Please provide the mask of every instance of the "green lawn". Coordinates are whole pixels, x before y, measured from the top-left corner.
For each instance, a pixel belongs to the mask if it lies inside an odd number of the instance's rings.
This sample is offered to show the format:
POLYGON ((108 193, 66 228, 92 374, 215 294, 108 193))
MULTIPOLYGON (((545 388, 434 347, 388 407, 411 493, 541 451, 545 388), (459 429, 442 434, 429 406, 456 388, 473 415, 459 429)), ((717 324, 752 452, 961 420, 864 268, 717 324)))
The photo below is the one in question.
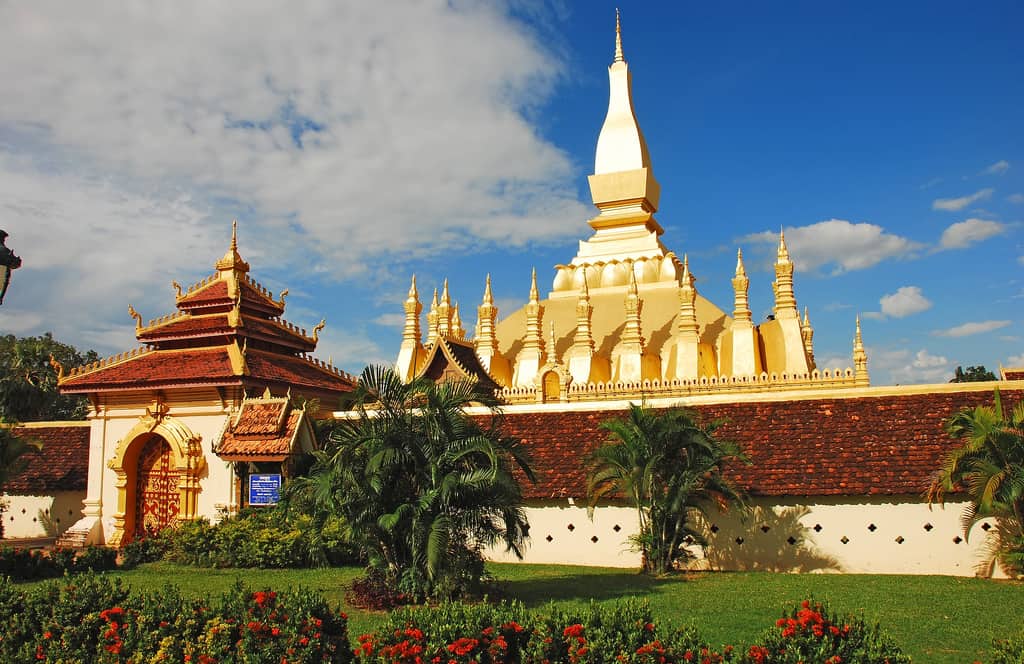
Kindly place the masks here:
MULTIPOLYGON (((713 643, 749 644, 783 612, 809 596, 828 601, 837 611, 863 613, 871 621, 879 621, 916 661, 962 663, 986 658, 991 639, 1005 637, 1021 629, 1024 612, 1024 583, 938 576, 858 575, 796 575, 765 573, 704 573, 685 578, 651 579, 627 570, 564 566, 495 564, 490 566, 506 595, 534 608, 552 602, 565 606, 593 601, 607 602, 626 597, 648 598, 656 617, 669 624, 693 623, 713 643)), ((132 571, 115 573, 136 589, 152 589, 171 583, 190 593, 220 593, 239 579, 254 587, 282 589, 299 586, 315 588, 350 614, 352 636, 372 630, 384 615, 352 609, 343 602, 347 586, 362 570, 351 568, 323 570, 205 570, 157 562, 132 571)))

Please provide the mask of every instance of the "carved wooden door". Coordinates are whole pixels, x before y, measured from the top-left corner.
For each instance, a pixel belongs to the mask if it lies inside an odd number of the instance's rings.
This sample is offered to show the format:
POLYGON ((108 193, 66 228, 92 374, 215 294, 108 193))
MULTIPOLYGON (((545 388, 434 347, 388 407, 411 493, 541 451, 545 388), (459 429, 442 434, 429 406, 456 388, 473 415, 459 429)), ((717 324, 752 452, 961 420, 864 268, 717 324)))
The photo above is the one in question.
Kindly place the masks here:
POLYGON ((179 511, 179 492, 178 488, 180 473, 174 469, 170 445, 161 436, 153 436, 140 451, 136 485, 135 535, 141 535, 154 533, 175 522, 179 511))

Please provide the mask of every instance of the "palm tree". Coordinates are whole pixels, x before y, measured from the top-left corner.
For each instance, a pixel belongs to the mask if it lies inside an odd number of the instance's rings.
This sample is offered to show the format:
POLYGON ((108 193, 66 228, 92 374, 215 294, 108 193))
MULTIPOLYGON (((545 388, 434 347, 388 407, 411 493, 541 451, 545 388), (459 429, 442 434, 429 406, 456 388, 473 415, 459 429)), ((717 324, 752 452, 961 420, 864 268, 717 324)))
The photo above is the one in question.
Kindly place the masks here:
POLYGON ((433 382, 420 378, 405 384, 391 368, 370 366, 363 371, 356 392, 356 405, 352 419, 338 421, 325 451, 319 453, 308 478, 295 481, 292 492, 324 511, 336 511, 346 518, 351 539, 364 547, 370 565, 396 587, 417 598, 459 594, 466 584, 477 582, 483 571, 481 550, 500 542, 520 558, 529 527, 522 508, 522 493, 512 467, 533 481, 526 451, 517 440, 501 435, 496 399, 472 382, 433 382), (471 404, 491 407, 489 418, 471 418, 465 411, 471 404))
POLYGON ((1024 573, 1024 400, 1017 403, 1006 416, 998 389, 992 406, 984 405, 961 410, 946 421, 945 428, 951 436, 964 441, 964 445, 947 454, 940 469, 935 474, 926 494, 929 505, 936 503, 943 504, 945 493, 963 491, 969 500, 961 518, 966 540, 976 522, 989 517, 998 519, 1003 547, 1000 557, 1004 564, 1018 573, 1024 573))
POLYGON ((610 441, 592 453, 589 460, 588 490, 591 510, 601 499, 622 495, 636 508, 640 530, 634 542, 643 555, 643 570, 648 573, 662 574, 673 570, 677 563, 694 556, 687 548, 690 543, 706 546, 706 541, 699 529, 697 521, 711 503, 725 511, 734 502, 743 503, 741 492, 721 471, 727 460, 746 460, 738 446, 731 442, 719 440, 713 435, 719 423, 701 426, 690 411, 675 409, 658 412, 631 403, 627 418, 605 421, 601 426, 610 433, 610 441))

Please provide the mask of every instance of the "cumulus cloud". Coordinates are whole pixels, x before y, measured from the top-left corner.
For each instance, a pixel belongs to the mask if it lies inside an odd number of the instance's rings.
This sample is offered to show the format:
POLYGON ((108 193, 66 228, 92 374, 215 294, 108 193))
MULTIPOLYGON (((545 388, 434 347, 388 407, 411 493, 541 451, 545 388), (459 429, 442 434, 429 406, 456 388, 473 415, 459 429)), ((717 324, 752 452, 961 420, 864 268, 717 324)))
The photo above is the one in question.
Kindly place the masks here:
POLYGON ((943 199, 935 199, 932 204, 932 209, 946 211, 959 211, 980 200, 987 200, 994 193, 994 189, 990 188, 985 188, 970 195, 957 198, 943 199))
POLYGON ((954 337, 963 337, 988 332, 1011 325, 1011 321, 1007 320, 988 320, 990 321, 971 322, 965 323, 951 328, 933 331, 933 334, 937 336, 954 337))
POLYGON ((990 175, 1003 175, 1010 167, 1010 163, 1005 160, 1000 160, 983 169, 984 170, 979 174, 990 175))
POLYGON ((1017 367, 1024 366, 1024 353, 1017 355, 1008 357, 1005 366, 1013 367, 1017 367))
POLYGON ((1007 199, 1010 203, 1019 204, 1024 203, 1024 194, 1019 193, 1015 193, 1008 196, 1007 199))
POLYGON ((964 221, 955 223, 946 228, 942 233, 939 244, 939 249, 961 249, 994 236, 1000 235, 1006 232, 1006 225, 995 221, 971 218, 964 221))
MULTIPOLYGON (((798 269, 810 271, 825 266, 832 266, 833 274, 869 268, 887 259, 904 258, 912 255, 923 246, 907 238, 886 232, 882 227, 868 223, 854 223, 844 220, 832 219, 805 226, 785 229, 786 241, 792 258, 798 269)), ((741 237, 741 242, 773 246, 778 242, 778 234, 770 230, 741 237)))
POLYGON ((920 349, 909 362, 890 368, 889 373, 892 380, 897 383, 906 384, 937 382, 945 382, 953 375, 949 360, 944 356, 931 354, 925 349, 920 349))
POLYGON ((117 319, 103 309, 142 303, 152 285, 183 278, 181 269, 201 269, 223 252, 231 217, 240 216, 245 258, 255 265, 263 252, 293 287, 297 279, 392 278, 392 267, 411 257, 554 242, 583 234, 590 211, 576 195, 577 164, 544 137, 533 121, 562 75, 562 60, 499 3, 342 3, 313 0, 296 9, 265 0, 226 5, 189 0, 165 11, 113 2, 78 4, 44 1, 0 4, 0 80, 18 83, 0 106, 0 202, 5 225, 27 265, 15 275, 15 289, 34 278, 39 284, 32 310, 52 321, 55 334, 64 321, 106 320, 100 338, 117 319))
POLYGON ((888 317, 901 318, 925 311, 932 307, 932 302, 923 295, 919 286, 905 286, 900 288, 894 293, 885 295, 880 298, 881 313, 888 317))

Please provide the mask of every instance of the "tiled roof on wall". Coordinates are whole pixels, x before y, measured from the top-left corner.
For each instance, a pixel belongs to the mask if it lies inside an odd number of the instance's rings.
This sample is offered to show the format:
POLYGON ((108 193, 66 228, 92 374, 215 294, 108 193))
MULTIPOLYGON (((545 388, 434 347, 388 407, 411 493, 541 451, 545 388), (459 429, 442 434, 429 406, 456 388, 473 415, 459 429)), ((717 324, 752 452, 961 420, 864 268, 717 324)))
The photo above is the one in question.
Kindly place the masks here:
POLYGON ((25 426, 16 428, 15 432, 18 436, 42 442, 42 450, 31 449, 22 457, 29 462, 25 470, 11 477, 4 486, 4 492, 11 495, 50 495, 59 491, 85 491, 87 484, 90 429, 87 423, 55 423, 51 426, 25 426))

